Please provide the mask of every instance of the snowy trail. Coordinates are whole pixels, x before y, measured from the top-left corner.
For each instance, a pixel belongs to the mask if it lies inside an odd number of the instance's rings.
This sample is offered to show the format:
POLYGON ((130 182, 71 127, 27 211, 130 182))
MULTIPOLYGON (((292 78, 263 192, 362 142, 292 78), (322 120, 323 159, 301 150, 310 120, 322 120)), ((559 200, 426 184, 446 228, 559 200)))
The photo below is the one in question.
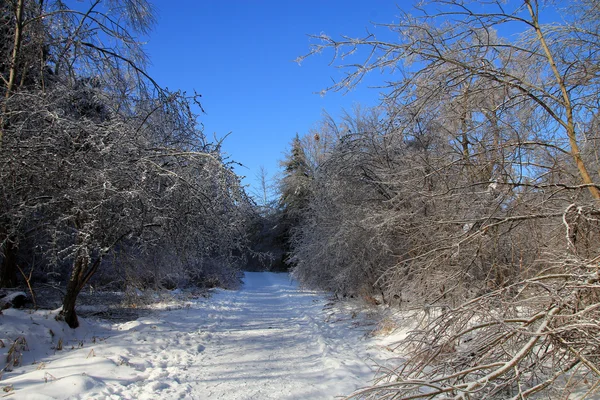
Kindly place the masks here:
MULTIPOLYGON (((169 311, 111 327, 109 332, 87 333, 88 337, 105 335, 105 339, 73 350, 48 356, 43 369, 25 368, 20 375, 12 373, 0 382, 4 385, 13 385, 16 398, 33 399, 64 398, 135 399, 329 399, 346 394, 368 383, 373 376, 374 359, 381 359, 382 351, 373 338, 365 339, 363 330, 352 327, 353 320, 326 322, 325 298, 320 294, 298 290, 286 274, 262 273, 246 273, 244 285, 240 291, 218 291, 208 300, 194 302, 184 309, 169 311)), ((101 328, 91 325, 85 328, 88 332, 101 328)))

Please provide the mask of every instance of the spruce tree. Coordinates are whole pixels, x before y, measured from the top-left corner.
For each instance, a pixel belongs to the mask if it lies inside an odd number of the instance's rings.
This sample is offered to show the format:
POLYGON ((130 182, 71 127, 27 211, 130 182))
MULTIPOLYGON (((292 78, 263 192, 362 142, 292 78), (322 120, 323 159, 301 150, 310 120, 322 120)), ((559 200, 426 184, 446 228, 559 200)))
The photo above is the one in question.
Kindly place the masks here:
POLYGON ((280 213, 278 227, 279 232, 278 236, 283 249, 283 261, 289 265, 290 244, 290 240, 295 229, 299 224, 309 204, 311 179, 313 174, 307 161, 306 155, 298 134, 297 133, 291 144, 291 150, 286 159, 281 162, 283 173, 279 186, 280 194, 279 207, 280 213))

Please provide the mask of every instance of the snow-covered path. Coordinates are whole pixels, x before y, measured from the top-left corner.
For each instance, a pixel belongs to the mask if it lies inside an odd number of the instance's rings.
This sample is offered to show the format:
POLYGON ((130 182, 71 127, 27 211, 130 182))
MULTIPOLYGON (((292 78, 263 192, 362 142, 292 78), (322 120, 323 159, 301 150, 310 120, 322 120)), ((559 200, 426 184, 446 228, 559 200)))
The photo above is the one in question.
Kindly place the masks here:
POLYGON ((244 287, 238 291, 217 291, 210 299, 191 303, 184 309, 163 312, 131 322, 103 328, 109 331, 91 331, 102 329, 89 322, 83 327, 89 340, 91 336, 103 338, 70 350, 47 355, 42 368, 24 367, 21 373, 11 372, 0 384, 13 386, 16 398, 35 399, 61 398, 138 399, 329 399, 346 394, 368 383, 372 377, 374 361, 380 358, 382 353, 375 344, 375 339, 365 339, 363 330, 351 326, 355 321, 350 318, 336 322, 326 322, 325 298, 321 294, 298 290, 286 274, 262 273, 246 273, 244 287))

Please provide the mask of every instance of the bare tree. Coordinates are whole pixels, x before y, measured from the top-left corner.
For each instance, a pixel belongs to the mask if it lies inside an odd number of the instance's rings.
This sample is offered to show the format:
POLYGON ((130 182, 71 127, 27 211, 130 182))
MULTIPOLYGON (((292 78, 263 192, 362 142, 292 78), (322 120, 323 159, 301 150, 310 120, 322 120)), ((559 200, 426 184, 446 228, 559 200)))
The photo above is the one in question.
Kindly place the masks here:
POLYGON ((599 336, 594 303, 596 282, 592 272, 599 253, 591 244, 599 232, 595 220, 599 186, 593 180, 598 166, 593 128, 597 123, 598 74, 594 66, 597 49, 597 1, 585 1, 567 5, 578 18, 548 25, 539 23, 544 7, 556 7, 555 3, 526 1, 522 3, 437 1, 419 3, 414 15, 405 14, 398 24, 387 26, 399 40, 393 43, 373 37, 336 39, 320 34, 310 54, 333 49, 333 62, 348 73, 332 90, 344 90, 357 84, 369 71, 390 69, 397 72, 385 99, 385 116, 367 132, 351 131, 319 162, 308 207, 294 237, 295 274, 307 283, 343 293, 381 292, 384 301, 398 300, 404 307, 425 308, 431 318, 426 326, 414 331, 404 343, 409 358, 393 370, 383 370, 378 384, 356 393, 354 397, 391 398, 525 398, 540 392, 551 394, 599 388, 587 382, 598 380, 597 341, 584 338, 599 336), (511 40, 499 34, 508 26, 522 28, 519 36, 511 40))
POLYGON ((20 8, 12 10, 16 28, 7 30, 9 35, 40 39, 46 46, 43 53, 37 53, 33 47, 13 46, 17 60, 1 66, 6 75, 2 108, 1 181, 3 197, 0 212, 4 253, 2 269, 8 280, 20 243, 30 243, 28 235, 36 235, 36 246, 31 251, 44 261, 45 268, 65 277, 67 281, 61 316, 72 328, 79 326, 75 307, 78 294, 101 268, 117 268, 127 265, 124 280, 143 275, 159 284, 168 278, 181 283, 214 284, 231 284, 235 282, 246 242, 245 226, 250 202, 235 175, 220 153, 220 145, 209 143, 197 125, 197 117, 191 110, 196 98, 161 89, 144 70, 144 56, 135 35, 145 33, 153 21, 150 5, 144 1, 94 1, 86 11, 68 7, 65 2, 26 2, 18 2, 26 12, 17 16, 20 8), (131 258, 150 259, 157 253, 164 253, 166 265, 157 265, 154 274, 147 274, 147 268, 131 258), (31 73, 32 60, 43 66, 31 73))
MULTIPOLYGON (((578 127, 587 125, 587 107, 579 101, 597 92, 597 72, 586 67, 595 63, 594 53, 581 50, 595 40, 595 26, 580 30, 574 21, 557 28, 542 26, 539 21, 540 7, 538 1, 527 1, 509 11, 499 2, 490 2, 479 8, 475 2, 442 2, 445 11, 432 15, 429 10, 434 9, 436 2, 432 0, 431 8, 424 3, 416 9, 417 15, 404 14, 400 23, 387 26, 403 40, 398 42, 379 41, 373 34, 357 39, 346 37, 339 40, 323 35, 315 36, 321 43, 315 44, 308 56, 300 57, 299 61, 310 55, 332 48, 335 52, 335 60, 342 60, 355 54, 367 54, 362 61, 340 66, 348 71, 346 77, 330 89, 339 90, 355 85, 371 70, 388 69, 400 71, 411 71, 410 64, 423 65, 416 72, 408 72, 406 79, 391 83, 394 89, 390 96, 392 101, 405 91, 415 78, 447 70, 447 82, 453 85, 476 78, 509 92, 508 101, 516 104, 529 103, 542 120, 547 120, 548 129, 564 132, 552 144, 570 154, 579 174, 581 184, 585 184, 594 198, 600 198, 600 194, 589 173, 589 163, 583 160, 580 148, 582 133, 578 127), (522 25, 524 32, 520 40, 512 43, 497 36, 495 28, 506 24, 522 25), (559 57, 570 53, 573 57, 559 57), (440 23, 452 19, 453 23, 440 23)), ((594 2, 583 2, 571 8, 580 16, 581 6, 595 7, 594 2)), ((586 22, 593 23, 586 16, 586 22)))
POLYGON ((262 164, 256 174, 256 178, 258 185, 253 194, 256 199, 259 206, 264 209, 268 209, 273 207, 275 185, 270 177, 268 172, 262 164))

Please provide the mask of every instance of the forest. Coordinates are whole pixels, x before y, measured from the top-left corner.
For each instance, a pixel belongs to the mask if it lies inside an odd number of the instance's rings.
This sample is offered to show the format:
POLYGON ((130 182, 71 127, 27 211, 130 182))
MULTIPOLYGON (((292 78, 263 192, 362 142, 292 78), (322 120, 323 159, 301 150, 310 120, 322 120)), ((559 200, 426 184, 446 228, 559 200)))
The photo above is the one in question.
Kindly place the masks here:
POLYGON ((10 0, 2 2, 0 75, 2 91, 0 118, 0 288, 22 287, 34 298, 38 288, 54 288, 62 293, 61 319, 73 329, 79 326, 76 309, 78 295, 91 286, 105 290, 196 287, 236 287, 242 269, 288 270, 303 286, 423 315, 423 323, 402 342, 410 356, 393 369, 381 371, 376 383, 353 394, 354 398, 527 398, 539 395, 569 397, 569 390, 590 382, 588 395, 599 390, 600 379, 600 21, 599 0, 575 0, 565 3, 542 0, 504 1, 434 0, 417 3, 380 37, 368 32, 362 37, 316 35, 298 63, 322 53, 345 75, 325 91, 351 91, 370 74, 382 73, 386 80, 378 107, 357 106, 340 114, 326 113, 311 131, 295 136, 282 163, 274 201, 268 201, 267 183, 263 178, 262 196, 250 196, 218 139, 210 140, 201 129, 201 97, 163 88, 146 72, 147 59, 136 35, 146 33, 155 23, 151 5, 144 0, 96 0, 82 10, 70 9, 60 0, 10 0))

